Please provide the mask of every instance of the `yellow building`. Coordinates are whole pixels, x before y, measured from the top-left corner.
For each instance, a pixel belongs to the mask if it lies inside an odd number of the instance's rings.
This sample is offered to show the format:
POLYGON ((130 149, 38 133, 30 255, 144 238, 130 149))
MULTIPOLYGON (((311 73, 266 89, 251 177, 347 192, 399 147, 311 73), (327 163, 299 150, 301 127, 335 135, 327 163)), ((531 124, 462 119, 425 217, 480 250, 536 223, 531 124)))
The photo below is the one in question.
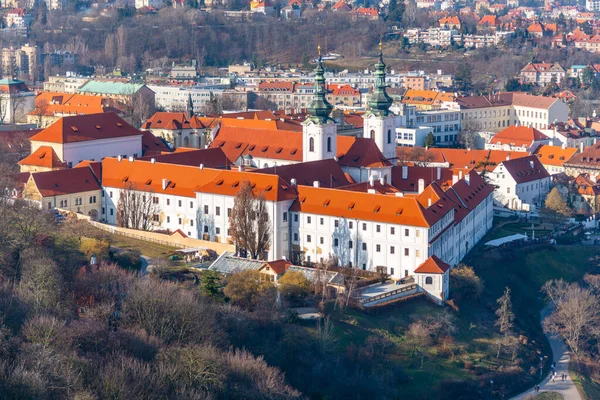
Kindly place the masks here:
POLYGON ((39 203, 40 207, 44 209, 52 209, 56 208, 86 215, 95 220, 101 215, 101 186, 90 165, 77 168, 32 173, 24 188, 23 195, 24 199, 39 203))

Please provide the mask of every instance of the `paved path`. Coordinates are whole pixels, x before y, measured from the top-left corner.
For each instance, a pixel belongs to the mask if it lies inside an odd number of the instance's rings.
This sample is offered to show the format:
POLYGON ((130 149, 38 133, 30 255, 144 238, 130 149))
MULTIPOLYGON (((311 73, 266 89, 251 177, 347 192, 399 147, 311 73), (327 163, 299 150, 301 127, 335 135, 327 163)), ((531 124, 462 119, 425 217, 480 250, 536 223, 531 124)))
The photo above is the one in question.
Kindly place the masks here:
MULTIPOLYGON (((565 400, 583 400, 577 389, 570 376, 568 376, 566 381, 561 381, 561 374, 569 373, 568 369, 570 358, 570 353, 562 339, 558 337, 554 337, 548 334, 546 334, 552 349, 553 356, 553 360, 556 364, 557 377, 553 383, 550 374, 540 385, 540 393, 545 392, 557 392, 561 394, 565 400)), ((512 400, 523 400, 531 398, 536 395, 533 388, 511 399, 512 400)), ((541 322, 551 313, 551 306, 546 306, 541 313, 541 322)))

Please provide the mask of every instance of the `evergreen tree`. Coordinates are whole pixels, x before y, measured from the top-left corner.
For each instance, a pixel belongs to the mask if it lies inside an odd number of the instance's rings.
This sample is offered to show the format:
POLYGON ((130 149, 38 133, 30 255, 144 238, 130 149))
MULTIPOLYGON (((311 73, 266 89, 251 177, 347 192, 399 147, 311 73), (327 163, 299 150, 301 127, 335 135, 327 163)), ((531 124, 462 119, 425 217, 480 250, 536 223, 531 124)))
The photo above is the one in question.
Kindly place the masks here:
POLYGON ((208 270, 203 274, 201 282, 199 288, 200 293, 208 297, 218 300, 222 299, 223 295, 220 289, 220 283, 221 279, 218 273, 212 270, 208 270))
POLYGON ((405 9, 405 5, 403 1, 398 4, 397 0, 390 0, 388 7, 388 11, 387 20, 388 21, 396 23, 401 23, 402 19, 405 9))
POLYGON ((425 140, 425 147, 430 148, 435 146, 435 137, 432 132, 429 132, 426 137, 425 140))

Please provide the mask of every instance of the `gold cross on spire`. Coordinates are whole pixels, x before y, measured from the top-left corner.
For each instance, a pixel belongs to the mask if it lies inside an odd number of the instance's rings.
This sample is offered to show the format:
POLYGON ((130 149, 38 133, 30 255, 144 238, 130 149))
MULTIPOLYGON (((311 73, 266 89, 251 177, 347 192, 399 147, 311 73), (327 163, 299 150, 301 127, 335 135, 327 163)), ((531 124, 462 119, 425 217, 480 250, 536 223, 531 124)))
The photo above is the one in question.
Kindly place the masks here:
POLYGON ((383 36, 381 32, 380 34, 379 49, 381 53, 382 51, 383 46, 382 41, 382 36, 383 36))
POLYGON ((319 42, 318 47, 318 55, 320 58, 321 54, 321 47, 319 42))

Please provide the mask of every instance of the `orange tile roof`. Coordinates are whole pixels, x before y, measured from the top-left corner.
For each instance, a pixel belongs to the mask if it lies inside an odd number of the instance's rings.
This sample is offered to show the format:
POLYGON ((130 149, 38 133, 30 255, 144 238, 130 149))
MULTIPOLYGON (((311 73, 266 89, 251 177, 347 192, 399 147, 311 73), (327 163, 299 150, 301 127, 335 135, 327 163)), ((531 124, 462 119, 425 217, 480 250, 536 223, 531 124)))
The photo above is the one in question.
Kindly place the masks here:
POLYGON ((439 20, 439 24, 442 25, 460 25, 461 23, 458 17, 459 16, 447 16, 449 17, 445 17, 439 20))
POLYGON ((351 178, 349 179, 343 171, 338 163, 333 159, 327 159, 315 161, 291 164, 255 170, 253 172, 277 175, 290 184, 294 178, 296 181, 297 185, 305 185, 312 186, 316 180, 321 187, 336 187, 348 185, 355 182, 351 178))
POLYGON ((291 265, 292 267, 292 263, 287 260, 283 259, 279 259, 281 260, 269 261, 266 264, 278 275, 283 274, 291 265))
POLYGON ((549 139, 547 136, 535 128, 523 126, 510 126, 495 134, 489 143, 496 144, 509 144, 515 146, 530 146, 535 141, 540 141, 549 139))
POLYGON ((58 170, 32 173, 30 178, 34 183, 40 193, 43 197, 56 196, 98 190, 102 188, 90 168, 71 168, 73 169, 58 170))
POLYGON ((54 150, 51 146, 40 146, 37 150, 22 160, 18 162, 18 165, 35 166, 49 168, 64 168, 67 166, 60 159, 54 150))
POLYGON ((437 179, 438 167, 403 166, 394 166, 392 169, 392 185, 403 192, 418 192, 418 180, 423 179, 425 187, 435 182, 445 190, 452 185, 452 179, 453 171, 449 168, 439 168, 440 174, 440 179, 437 179), (406 168, 407 174, 407 178, 403 180, 402 175, 403 168, 406 168))
POLYGON ((31 141, 47 142, 54 143, 70 143, 120 137, 135 136, 142 136, 142 132, 134 128, 116 114, 110 113, 93 114, 63 117, 53 123, 48 127, 32 137, 31 141))
POLYGON ((447 162, 451 168, 483 170, 486 162, 494 166, 508 158, 514 159, 529 155, 524 152, 514 152, 499 150, 478 150, 432 148, 427 151, 435 156, 435 162, 447 162))
POLYGON ((482 25, 497 26, 502 24, 496 15, 487 15, 483 17, 482 17, 480 21, 479 20, 478 25, 482 25))
POLYGON ((124 188, 133 184, 137 190, 148 192, 195 198, 195 188, 199 185, 209 181, 219 174, 220 170, 205 168, 201 170, 197 167, 183 166, 172 164, 157 163, 153 164, 149 161, 137 159, 131 162, 124 158, 120 163, 117 158, 105 158, 102 162, 102 183, 103 187, 124 188), (162 187, 162 179, 168 180, 169 184, 164 190, 162 187))
POLYGON ((414 272, 417 273, 442 274, 446 273, 450 269, 450 265, 444 262, 435 255, 432 255, 417 268, 414 272))
POLYGON ((537 156, 540 160, 543 165, 563 166, 565 162, 567 162, 578 152, 578 148, 570 148, 568 147, 564 149, 560 146, 541 145, 535 150, 533 154, 537 156))
POLYGON ((206 128, 201 119, 193 114, 190 118, 186 113, 180 112, 157 112, 142 125, 142 129, 165 129, 169 130, 192 129, 202 129, 206 128))
POLYGON ((107 112, 111 112, 120 113, 121 111, 112 105, 110 99, 100 96, 68 93, 52 92, 40 92, 35 99, 35 108, 28 115, 38 115, 42 112, 44 116, 52 116, 58 114, 71 114, 75 115, 88 114, 95 114, 107 112))
POLYGON ((404 197, 348 191, 340 189, 317 188, 308 186, 298 186, 298 199, 293 204, 290 210, 295 211, 348 218, 424 227, 430 227, 442 218, 448 212, 452 209, 453 202, 446 196, 442 194, 441 199, 430 207, 424 207, 419 201, 419 196, 404 197))
POLYGON ((223 170, 162 163, 137 159, 132 162, 124 159, 120 162, 115 158, 105 158, 102 163, 102 181, 104 187, 124 188, 132 184, 141 191, 194 198, 197 192, 210 193, 235 196, 242 181, 249 181, 257 194, 261 192, 265 194, 265 198, 270 201, 277 201, 295 198, 295 189, 275 175, 259 174, 245 171, 223 170), (163 179, 166 179, 167 186, 163 190, 163 179))
POLYGON ((209 193, 230 196, 235 196, 240 188, 240 184, 245 181, 249 181, 255 195, 263 194, 266 200, 271 201, 278 201, 296 199, 296 192, 295 188, 275 175, 247 172, 249 171, 224 170, 209 181, 196 187, 195 191, 203 193, 209 193))
POLYGON ((402 103, 422 105, 439 105, 445 102, 453 102, 455 97, 454 93, 446 92, 441 92, 430 90, 426 90, 408 89, 402 99, 402 103))
POLYGON ((217 147, 218 148, 200 149, 184 149, 184 152, 180 147, 177 151, 170 153, 165 153, 139 158, 147 161, 153 159, 157 162, 171 164, 184 165, 198 167, 202 165, 207 168, 223 168, 232 166, 233 163, 227 158, 222 149, 217 147))

